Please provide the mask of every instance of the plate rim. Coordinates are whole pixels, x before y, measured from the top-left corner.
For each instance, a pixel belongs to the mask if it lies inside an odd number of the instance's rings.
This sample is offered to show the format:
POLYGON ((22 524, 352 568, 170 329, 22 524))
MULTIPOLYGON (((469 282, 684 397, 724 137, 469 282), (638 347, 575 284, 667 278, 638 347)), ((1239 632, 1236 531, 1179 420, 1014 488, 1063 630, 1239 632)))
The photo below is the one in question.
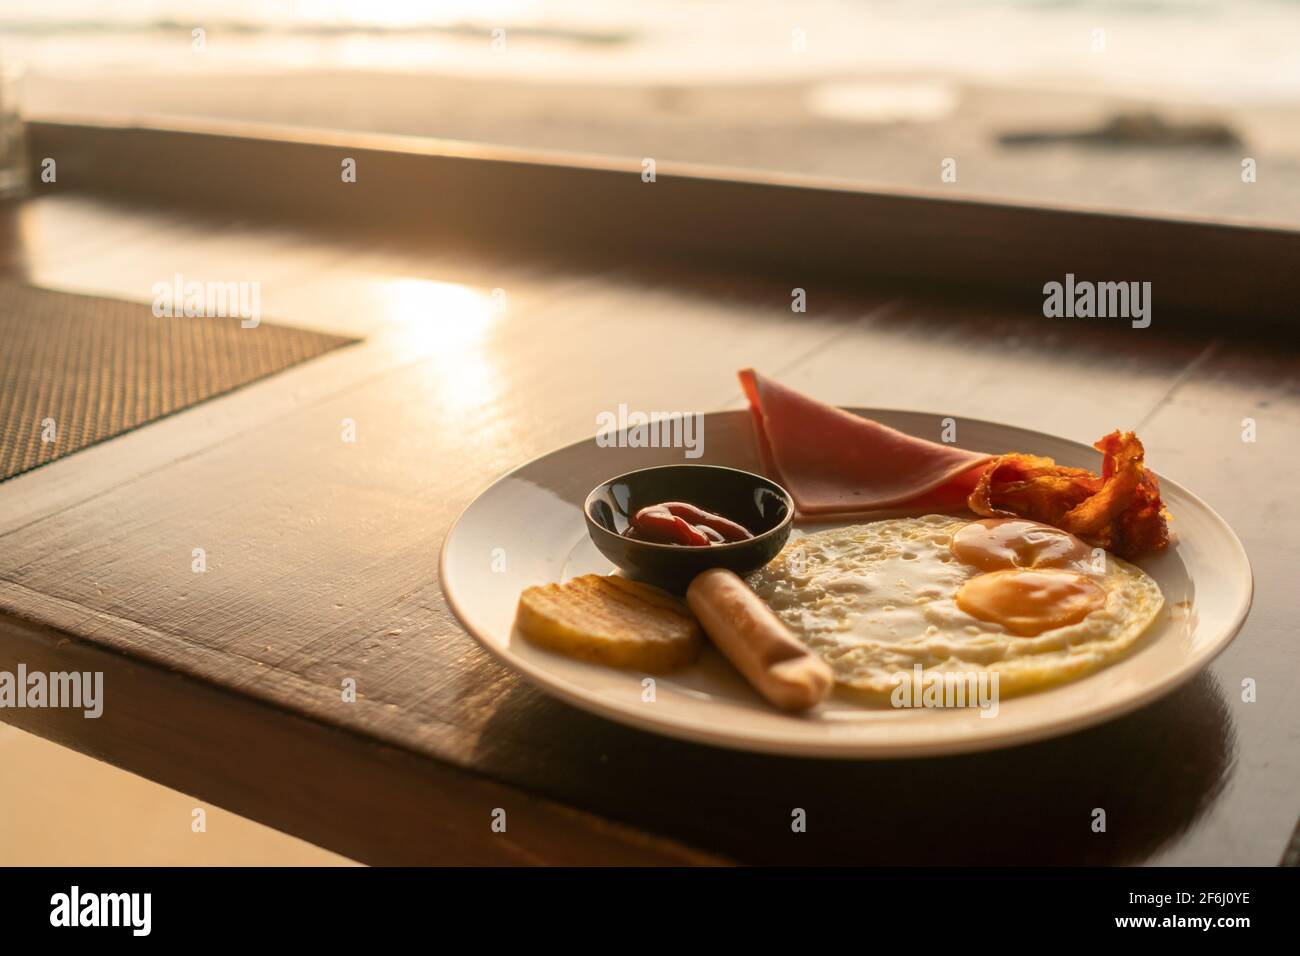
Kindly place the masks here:
MULTIPOLYGON (((722 749, 812 759, 862 760, 889 759, 916 759, 1003 749, 1061 736, 1122 717, 1170 693, 1194 679, 1230 645, 1242 629, 1254 604, 1255 578, 1249 555, 1232 526, 1198 495, 1156 471, 1157 480, 1191 499, 1221 526, 1236 547, 1245 565, 1244 597, 1233 610, 1232 624, 1199 654, 1193 665, 1181 667, 1110 707, 1072 713, 1003 734, 952 736, 929 741, 897 743, 830 738, 820 741, 799 741, 747 736, 669 718, 639 719, 610 701, 571 690, 564 681, 553 679, 546 669, 512 654, 478 633, 446 583, 449 545, 469 511, 495 487, 541 460, 585 444, 592 438, 584 438, 533 456, 486 484, 461 509, 442 540, 438 563, 439 583, 443 597, 460 627, 496 660, 546 693, 582 710, 640 731, 722 749)), ((1005 429, 1086 448, 1083 443, 1039 430, 963 415, 958 421, 1005 429)), ((938 414, 912 408, 834 406, 864 418, 881 412, 924 416, 938 414)), ((734 415, 747 413, 746 409, 720 409, 705 415, 734 415)))

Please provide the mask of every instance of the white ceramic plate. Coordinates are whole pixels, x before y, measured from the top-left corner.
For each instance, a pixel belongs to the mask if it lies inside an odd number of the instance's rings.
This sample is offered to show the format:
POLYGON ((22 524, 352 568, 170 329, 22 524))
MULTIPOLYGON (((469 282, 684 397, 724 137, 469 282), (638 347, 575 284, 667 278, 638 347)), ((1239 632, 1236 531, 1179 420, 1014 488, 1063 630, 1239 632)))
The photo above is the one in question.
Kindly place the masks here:
MULTIPOLYGON (((1155 625, 1123 659, 1078 682, 1001 702, 996 717, 981 717, 977 709, 871 708, 833 697, 805 716, 789 716, 767 705, 712 647, 690 669, 657 677, 653 702, 643 700, 643 675, 577 661, 531 645, 512 629, 517 600, 524 587, 614 570, 588 539, 581 509, 585 496, 598 482, 637 468, 686 461, 680 449, 600 447, 593 438, 531 461, 495 483, 466 509, 449 533, 442 552, 441 581, 451 607, 466 629, 500 661, 547 691, 585 710, 644 730, 728 748, 806 756, 850 758, 922 756, 995 748, 1058 735, 1127 713, 1185 683, 1224 649, 1242 625, 1252 600, 1252 575, 1246 554, 1234 533, 1208 505, 1171 481, 1161 478, 1162 495, 1174 518, 1175 544, 1166 552, 1139 563, 1160 585, 1167 603, 1155 625)), ((1087 446, 1035 432, 978 420, 959 420, 957 433, 964 447, 996 454, 1012 450, 1049 456, 1066 465, 1099 469, 1100 454, 1087 446)), ((703 457, 691 461, 760 471, 748 411, 705 415, 703 457)), ((853 410, 913 435, 937 435, 940 416, 915 412, 853 410)))

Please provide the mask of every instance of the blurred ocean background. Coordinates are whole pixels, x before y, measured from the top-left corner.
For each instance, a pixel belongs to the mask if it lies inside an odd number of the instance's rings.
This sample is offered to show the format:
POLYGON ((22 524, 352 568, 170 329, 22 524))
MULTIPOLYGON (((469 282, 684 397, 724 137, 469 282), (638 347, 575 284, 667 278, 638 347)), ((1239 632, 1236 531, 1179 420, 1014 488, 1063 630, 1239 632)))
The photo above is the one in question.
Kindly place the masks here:
POLYGON ((800 2, 505 0, 41 0, 0 0, 0 64, 23 71, 19 96, 27 113, 197 117, 433 136, 556 151, 657 158, 1011 198, 1295 223, 1300 211, 1300 0, 804 0, 800 2), (939 162, 957 158, 958 182, 940 182, 939 162), (1257 160, 1258 183, 1241 183, 1242 158, 1257 160))

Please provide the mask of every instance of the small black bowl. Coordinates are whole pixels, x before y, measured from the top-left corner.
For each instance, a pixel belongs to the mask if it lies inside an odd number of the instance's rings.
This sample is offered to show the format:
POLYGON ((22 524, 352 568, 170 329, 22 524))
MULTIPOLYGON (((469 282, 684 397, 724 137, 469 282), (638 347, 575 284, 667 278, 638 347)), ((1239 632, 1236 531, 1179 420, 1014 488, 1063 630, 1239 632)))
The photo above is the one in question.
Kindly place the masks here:
POLYGON ((589 534, 601 553, 628 575, 681 592, 697 574, 709 568, 722 567, 743 575, 764 566, 781 550, 791 534, 794 511, 792 498, 781 486, 764 477, 741 470, 711 465, 666 465, 634 471, 602 482, 588 496, 583 507, 589 534), (755 536, 749 540, 709 546, 683 546, 637 540, 623 536, 636 512, 645 506, 680 500, 740 523, 755 536))

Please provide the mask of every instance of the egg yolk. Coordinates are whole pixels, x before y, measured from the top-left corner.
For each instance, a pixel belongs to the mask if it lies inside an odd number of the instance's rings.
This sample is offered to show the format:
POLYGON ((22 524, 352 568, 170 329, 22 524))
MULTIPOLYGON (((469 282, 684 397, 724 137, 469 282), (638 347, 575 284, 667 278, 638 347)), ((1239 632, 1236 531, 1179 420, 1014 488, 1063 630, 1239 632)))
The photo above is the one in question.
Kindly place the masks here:
POLYGON ((975 618, 1001 625, 1015 635, 1033 636, 1052 629, 1077 623, 1093 611, 1106 606, 1106 591, 1088 577, 1071 571, 1055 570, 1023 570, 1012 568, 978 575, 965 582, 955 595, 958 607, 975 618))
POLYGON ((1061 568, 1086 561, 1092 551, 1083 541, 1065 531, 1037 522, 1014 518, 1010 519, 984 519, 967 524, 953 533, 949 549, 957 559, 986 571, 1014 568, 1061 568))

